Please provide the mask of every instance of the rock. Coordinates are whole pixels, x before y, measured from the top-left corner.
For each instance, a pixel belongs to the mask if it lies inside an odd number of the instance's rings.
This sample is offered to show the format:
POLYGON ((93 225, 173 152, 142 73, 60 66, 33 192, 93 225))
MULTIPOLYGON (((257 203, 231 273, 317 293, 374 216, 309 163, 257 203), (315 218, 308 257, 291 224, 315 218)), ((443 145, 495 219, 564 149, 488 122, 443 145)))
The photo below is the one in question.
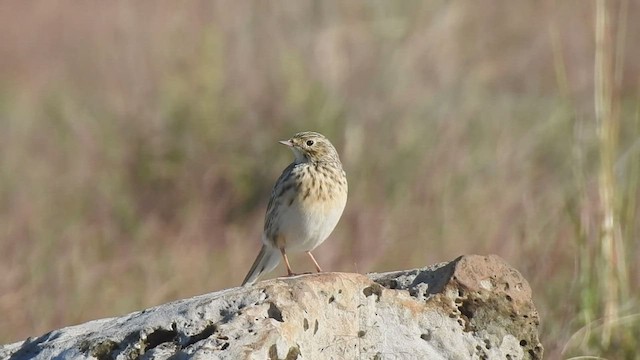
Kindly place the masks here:
POLYGON ((378 274, 324 273, 268 280, 246 288, 239 287, 174 302, 116 318, 102 319, 53 331, 42 336, 0 347, 1 359, 244 359, 541 359, 544 353, 537 334, 539 319, 531 299, 531 291, 525 279, 498 256, 461 256, 454 261, 419 269, 378 274))

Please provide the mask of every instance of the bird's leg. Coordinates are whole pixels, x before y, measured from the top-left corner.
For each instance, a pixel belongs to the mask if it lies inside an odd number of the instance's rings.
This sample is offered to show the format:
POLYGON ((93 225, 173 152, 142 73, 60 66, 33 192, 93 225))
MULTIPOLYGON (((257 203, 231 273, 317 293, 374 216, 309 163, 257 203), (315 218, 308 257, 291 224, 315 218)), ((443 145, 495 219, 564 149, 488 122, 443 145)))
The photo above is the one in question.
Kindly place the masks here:
POLYGON ((287 276, 292 276, 297 275, 292 272, 288 258, 284 249, 285 248, 281 248, 280 250, 284 259, 284 261, 287 271, 287 276))
POLYGON ((306 251, 307 255, 310 257, 314 264, 316 268, 317 272, 321 272, 323 271, 313 256, 310 251, 306 251))

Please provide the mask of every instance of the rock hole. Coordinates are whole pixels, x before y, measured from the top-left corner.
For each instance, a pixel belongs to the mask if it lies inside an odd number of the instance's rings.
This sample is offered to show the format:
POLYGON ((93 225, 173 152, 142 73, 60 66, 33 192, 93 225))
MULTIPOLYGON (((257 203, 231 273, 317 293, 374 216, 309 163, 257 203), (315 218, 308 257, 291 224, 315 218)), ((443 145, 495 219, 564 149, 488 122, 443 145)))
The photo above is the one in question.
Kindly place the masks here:
POLYGON ((471 301, 467 300, 463 302, 459 308, 459 310, 465 322, 464 331, 469 332, 469 331, 473 331, 473 328, 471 324, 471 320, 473 319, 476 307, 476 304, 471 301))
POLYGON ((268 358, 271 360, 279 360, 277 349, 277 345, 275 344, 274 344, 270 346, 268 353, 268 358))
POLYGON ((365 336, 366 335, 366 331, 362 330, 359 330, 357 334, 359 338, 361 338, 365 336))
MULTIPOLYGON (((107 340, 102 342, 101 342, 94 346, 91 350, 91 355, 95 357, 99 360, 109 360, 115 358, 112 354, 118 347, 117 343, 111 340, 107 340)), ((86 344, 87 350, 89 350, 89 344, 86 344)), ((86 349, 81 349, 84 351, 86 349)))
POLYGON ((221 350, 225 350, 229 347, 229 343, 227 342, 226 342, 222 345, 221 350))
POLYGON ((512 297, 510 295, 506 295, 506 297, 507 301, 511 302, 512 301, 512 297))
POLYGON ((391 289, 397 289, 398 285, 397 281, 395 280, 391 280, 388 285, 389 285, 390 290, 391 289))
POLYGON ((199 333, 196 334, 190 337, 188 341, 185 345, 185 347, 207 338, 211 336, 217 329, 215 325, 213 324, 209 324, 199 333))
POLYGON ((279 322, 283 322, 283 319, 282 314, 279 308, 272 302, 271 301, 269 308, 267 312, 269 318, 273 318, 275 320, 279 322))
POLYGON ((527 346, 527 341, 523 339, 524 340, 521 340, 519 344, 521 345, 519 346, 525 347, 523 346, 527 346))
POLYGON ((168 330, 159 328, 148 335, 144 341, 145 346, 145 350, 149 350, 154 348, 163 343, 172 342, 176 340, 178 333, 174 330, 168 330))
POLYGON ((430 333, 424 333, 420 335, 420 338, 425 341, 430 341, 431 339, 432 338, 430 333))
POLYGON ((285 360, 296 360, 302 354, 297 346, 294 347, 290 347, 288 352, 285 358, 285 360))
POLYGON ((138 346, 141 338, 141 333, 137 331, 135 331, 125 336, 124 340, 121 341, 120 344, 125 344, 129 345, 138 346))
MULTIPOLYGON (((234 317, 237 315, 236 312, 231 309, 220 309, 219 312, 220 316, 222 317, 224 322, 228 322, 234 317)), ((204 316, 201 317, 204 318, 204 316)))
POLYGON ((313 334, 315 335, 317 333, 319 326, 318 320, 316 318, 314 328, 314 332, 313 334))
POLYGON ((463 315, 469 319, 472 319, 474 316, 474 307, 471 302, 466 301, 461 304, 461 305, 459 309, 462 315, 463 315))
POLYGON ((363 294, 367 297, 368 297, 375 294, 377 297, 376 302, 378 302, 379 301, 382 294, 382 288, 379 284, 375 283, 370 286, 363 289, 363 294))
POLYGON ((309 328, 309 323, 307 319, 308 318, 304 318, 303 323, 303 327, 304 331, 307 331, 309 328))
POLYGON ((330 304, 335 301, 335 297, 333 295, 329 298, 328 303, 330 304))

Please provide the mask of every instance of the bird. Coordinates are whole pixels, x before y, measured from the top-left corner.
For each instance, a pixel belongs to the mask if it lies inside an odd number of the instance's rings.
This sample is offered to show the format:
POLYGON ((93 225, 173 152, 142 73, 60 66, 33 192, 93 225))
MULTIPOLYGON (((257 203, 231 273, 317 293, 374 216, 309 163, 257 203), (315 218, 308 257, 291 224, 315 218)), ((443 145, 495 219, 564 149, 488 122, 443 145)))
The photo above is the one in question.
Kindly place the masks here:
POLYGON ((297 275, 292 271, 287 255, 289 253, 306 253, 312 261, 317 271, 322 273, 322 269, 311 252, 328 238, 338 223, 347 202, 348 184, 337 150, 325 136, 317 132, 307 131, 298 133, 289 139, 278 142, 291 149, 294 155, 294 161, 286 167, 274 185, 267 207, 262 235, 262 247, 241 286, 247 286, 256 282, 260 276, 273 270, 283 258, 288 276, 297 275))

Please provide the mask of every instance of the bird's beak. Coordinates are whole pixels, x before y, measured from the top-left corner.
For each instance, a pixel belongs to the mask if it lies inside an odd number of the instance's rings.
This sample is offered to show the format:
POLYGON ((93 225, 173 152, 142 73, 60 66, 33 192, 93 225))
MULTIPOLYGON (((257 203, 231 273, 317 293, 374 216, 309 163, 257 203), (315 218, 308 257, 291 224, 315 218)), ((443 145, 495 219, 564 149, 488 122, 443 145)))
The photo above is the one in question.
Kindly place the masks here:
POLYGON ((293 147, 294 144, 293 143, 291 140, 281 140, 283 141, 279 141, 279 143, 289 147, 293 147))

